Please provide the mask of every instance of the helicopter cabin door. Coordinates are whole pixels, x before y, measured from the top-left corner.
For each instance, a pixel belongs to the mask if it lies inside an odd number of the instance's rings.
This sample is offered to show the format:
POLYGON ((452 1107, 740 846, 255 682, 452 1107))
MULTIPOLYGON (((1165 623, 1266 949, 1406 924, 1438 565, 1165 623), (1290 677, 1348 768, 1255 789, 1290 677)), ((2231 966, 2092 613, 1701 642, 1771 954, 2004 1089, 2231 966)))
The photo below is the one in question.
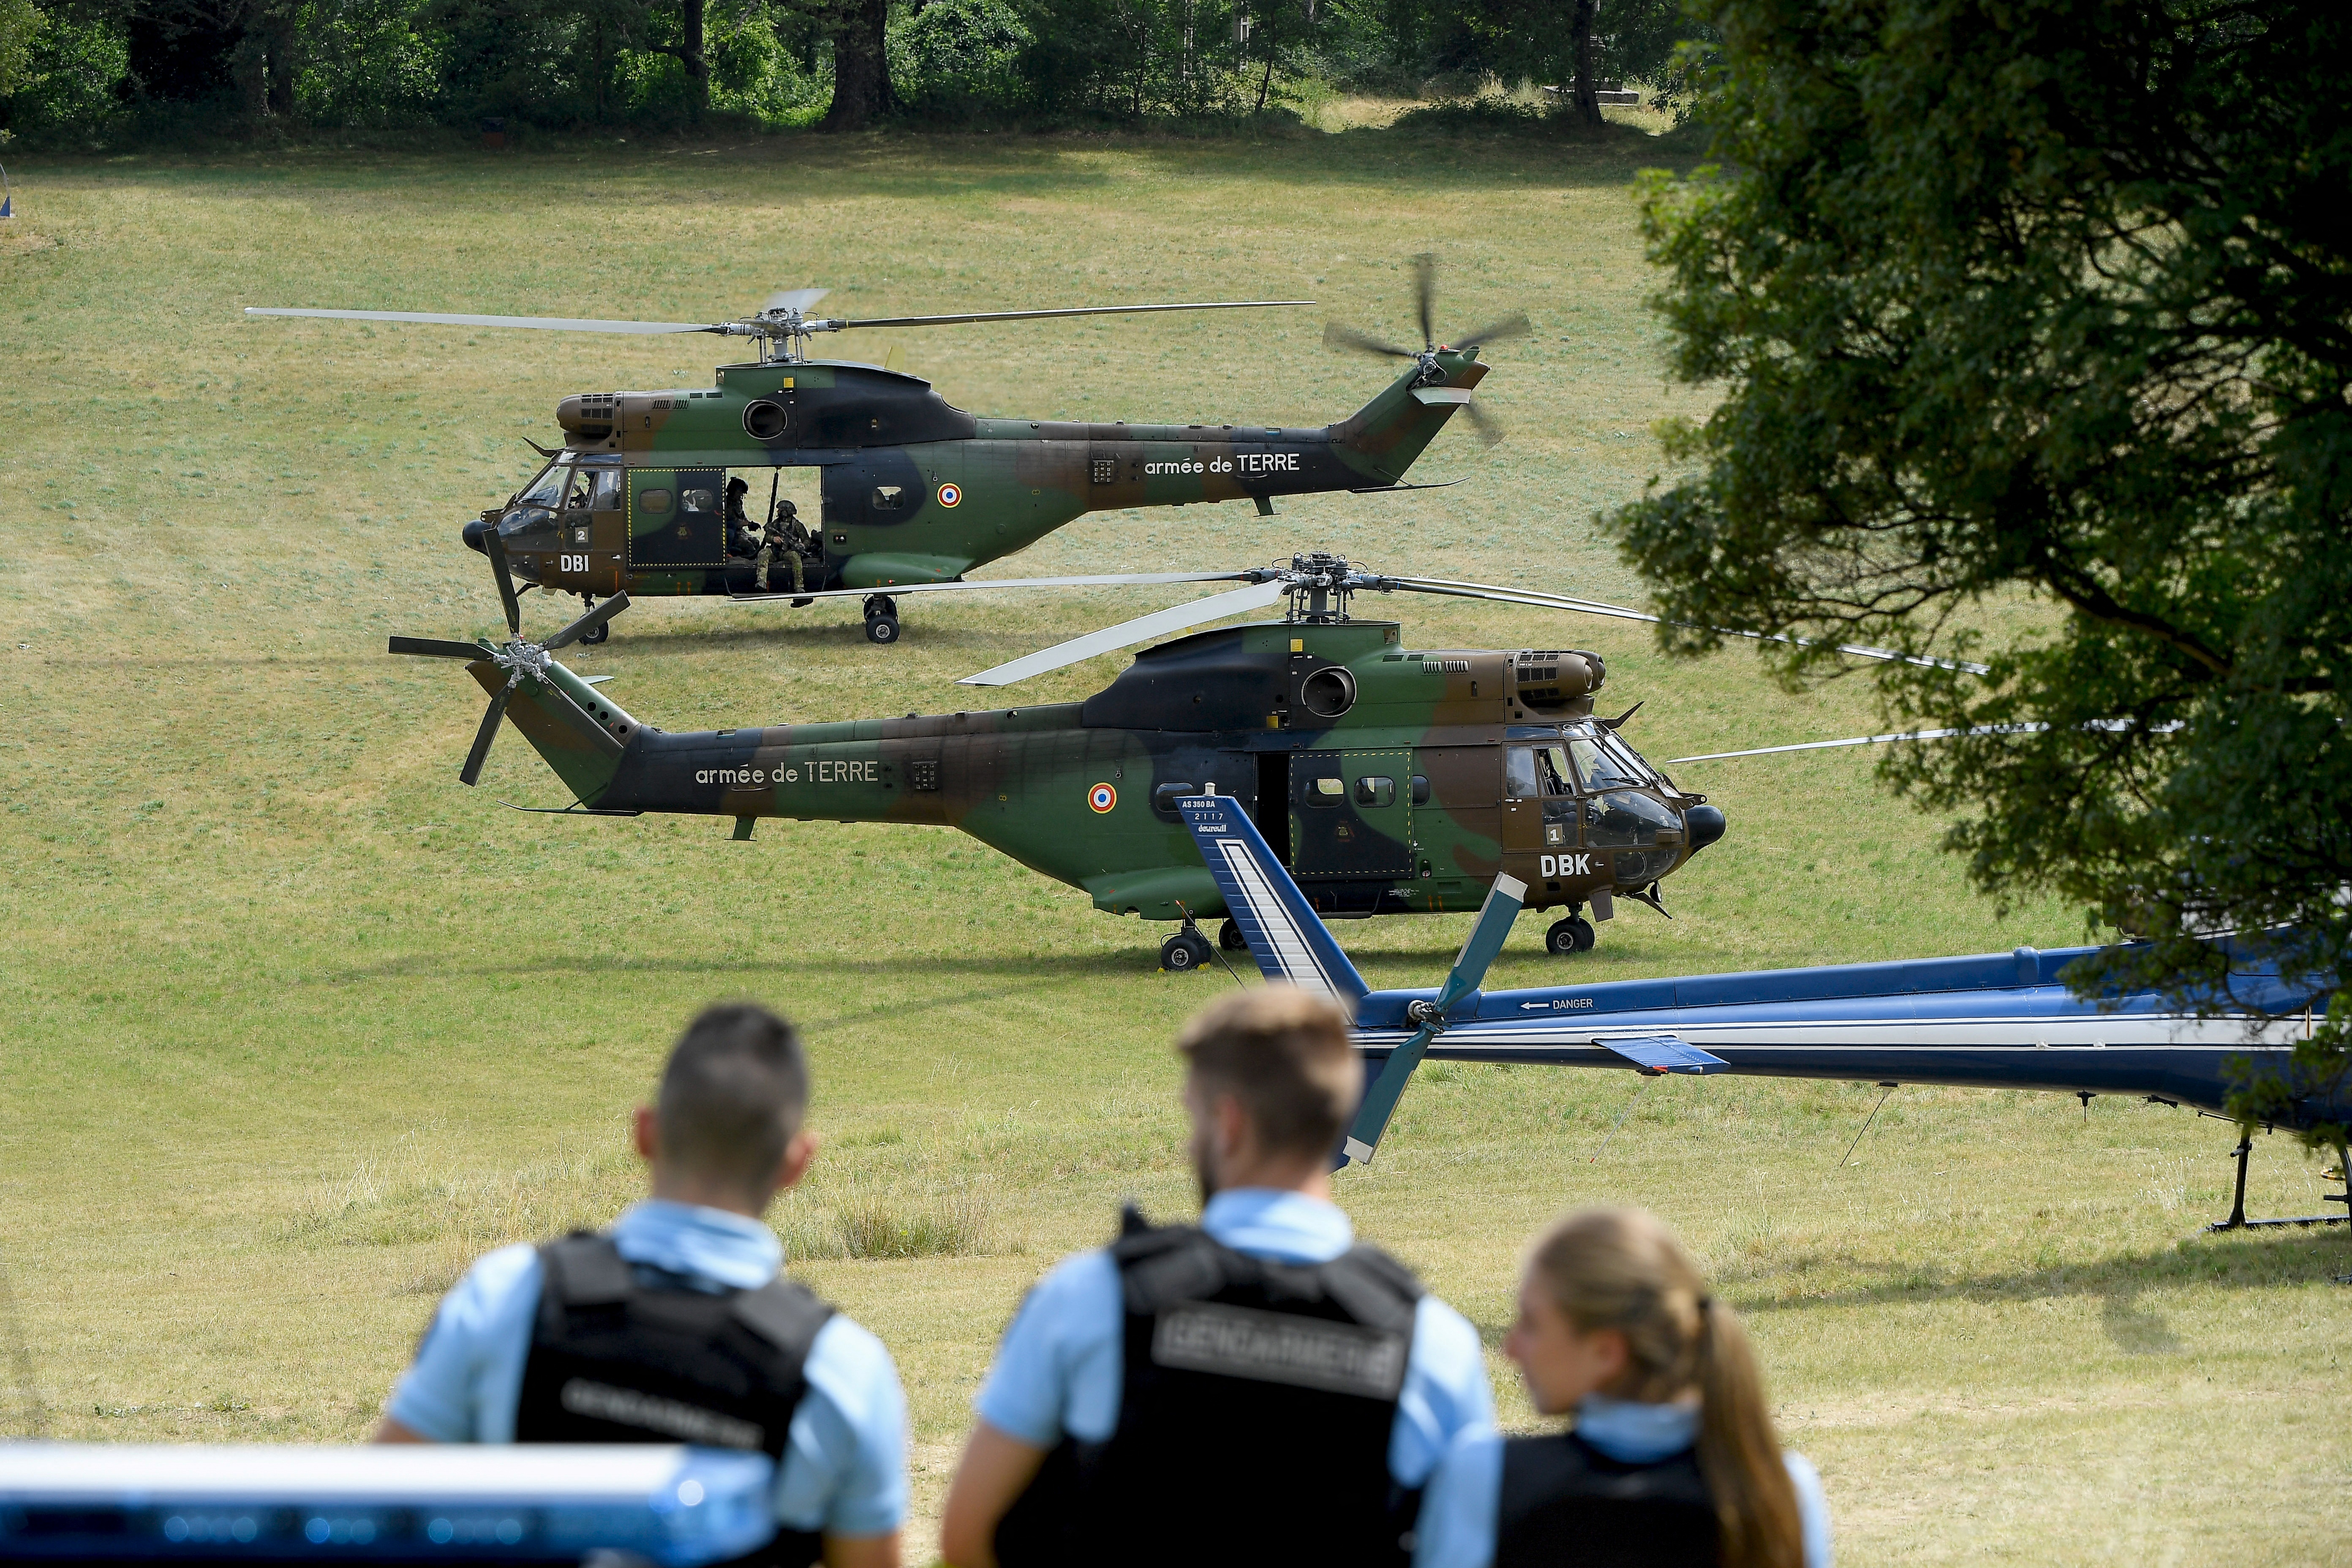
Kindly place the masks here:
POLYGON ((1290 759, 1292 868, 1300 880, 1409 876, 1412 866, 1411 752, 1401 750, 1295 752, 1290 759))
POLYGON ((633 468, 627 470, 628 560, 632 567, 725 567, 724 514, 724 469, 670 470, 633 468))
MULTIPOLYGON (((1539 868, 1581 844, 1569 748, 1552 741, 1532 744, 1510 743, 1503 748, 1504 779, 1501 844, 1506 858, 1505 868, 1525 879, 1528 869, 1539 868), (1516 857, 1537 857, 1538 868, 1529 868, 1516 857)), ((1549 881, 1557 874, 1554 869, 1540 869, 1542 879, 1549 881)))

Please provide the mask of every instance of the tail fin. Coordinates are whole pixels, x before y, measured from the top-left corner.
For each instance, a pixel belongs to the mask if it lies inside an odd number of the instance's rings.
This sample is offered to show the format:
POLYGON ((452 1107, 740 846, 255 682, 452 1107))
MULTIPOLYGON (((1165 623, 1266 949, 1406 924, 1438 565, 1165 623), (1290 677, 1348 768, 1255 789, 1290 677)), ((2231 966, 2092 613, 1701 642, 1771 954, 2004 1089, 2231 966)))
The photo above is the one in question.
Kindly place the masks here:
POLYGON ((1232 916, 1248 941, 1250 950, 1267 979, 1286 981, 1329 996, 1352 1013, 1370 989, 1307 901, 1290 876, 1234 796, 1209 795, 1179 799, 1179 808, 1232 916))
POLYGON ((1423 385, 1423 369, 1418 362, 1353 415, 1332 428, 1334 444, 1381 483, 1398 482, 1458 408, 1465 404, 1489 367, 1467 355, 1440 349, 1433 357, 1445 374, 1442 382, 1423 385))
MULTIPOLYGON (((518 681, 505 713, 581 804, 594 807, 612 784, 628 744, 641 726, 581 678, 550 658, 538 671, 518 681)), ((493 697, 507 685, 507 671, 486 658, 468 666, 468 672, 493 697)))

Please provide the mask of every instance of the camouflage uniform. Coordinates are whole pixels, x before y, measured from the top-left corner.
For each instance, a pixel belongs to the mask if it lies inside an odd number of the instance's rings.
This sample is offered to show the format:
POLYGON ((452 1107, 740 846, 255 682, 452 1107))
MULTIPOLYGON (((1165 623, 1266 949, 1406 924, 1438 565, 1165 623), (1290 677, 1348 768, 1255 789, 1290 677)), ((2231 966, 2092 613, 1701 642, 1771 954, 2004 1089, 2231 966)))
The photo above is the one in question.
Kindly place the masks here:
POLYGON ((811 534, 798 518, 796 505, 789 500, 781 500, 763 531, 763 542, 755 561, 755 591, 766 591, 769 580, 768 574, 772 561, 786 564, 790 572, 793 594, 799 595, 805 591, 805 553, 814 542, 811 534))

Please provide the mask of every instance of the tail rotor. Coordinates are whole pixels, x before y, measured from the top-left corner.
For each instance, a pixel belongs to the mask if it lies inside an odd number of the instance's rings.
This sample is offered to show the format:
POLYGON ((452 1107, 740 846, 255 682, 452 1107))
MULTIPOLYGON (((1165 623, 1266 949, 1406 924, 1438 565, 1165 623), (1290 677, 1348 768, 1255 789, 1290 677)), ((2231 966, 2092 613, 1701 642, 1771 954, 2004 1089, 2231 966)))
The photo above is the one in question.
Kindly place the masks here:
POLYGON ((507 673, 506 682, 492 695, 458 777, 463 784, 475 786, 514 695, 526 679, 537 680, 542 689, 540 700, 558 703, 576 713, 583 726, 600 728, 560 686, 545 679, 552 652, 575 643, 626 609, 630 602, 625 593, 604 601, 540 644, 523 640, 520 634, 520 612, 501 546, 494 530, 485 539, 499 580, 511 635, 504 644, 469 643, 394 636, 387 650, 395 655, 461 659, 470 663, 489 662, 507 673))
MULTIPOLYGON (((1394 343, 1369 332, 1335 321, 1327 323, 1322 341, 1328 347, 1381 357, 1418 361, 1421 368, 1414 383, 1418 388, 1444 385, 1449 376, 1438 355, 1452 353, 1474 361, 1484 345, 1526 335, 1532 328, 1525 312, 1515 311, 1447 344, 1438 342, 1434 327, 1434 301, 1437 262, 1433 254, 1425 252, 1412 258, 1416 319, 1424 342, 1419 352, 1394 343)), ((1472 398, 1461 404, 1479 440, 1490 447, 1504 438, 1503 427, 1472 398)))

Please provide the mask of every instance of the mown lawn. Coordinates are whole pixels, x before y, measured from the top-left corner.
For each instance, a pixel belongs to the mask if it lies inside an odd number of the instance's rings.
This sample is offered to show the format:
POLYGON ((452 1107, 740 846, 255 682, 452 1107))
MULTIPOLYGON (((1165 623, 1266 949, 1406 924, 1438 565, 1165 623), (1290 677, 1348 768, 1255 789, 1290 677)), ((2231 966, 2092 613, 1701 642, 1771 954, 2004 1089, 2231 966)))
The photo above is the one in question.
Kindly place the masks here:
MULTIPOLYGON (((1664 383, 1628 186, 1634 168, 1683 154, 1633 132, 1568 146, 1367 130, 1270 141, 789 138, 714 149, 579 143, 434 160, 331 150, 23 162, 0 255, 0 335, 11 435, 0 458, 0 840, 9 942, 0 973, 0 1250, 51 1433, 86 1437, 343 1439, 364 1432, 446 1281, 480 1247, 607 1216, 633 1190, 620 1122, 690 1011, 723 995, 771 1001, 808 1031, 829 1148, 814 1187, 776 1212, 814 1283, 886 1336, 906 1372, 919 1426, 920 1543, 995 1333, 1042 1267, 1107 1233, 1123 1194, 1171 1216, 1189 1208, 1168 1040, 1223 975, 1155 973, 1158 938, 944 830, 770 824, 747 846, 720 821, 562 822, 503 810, 562 797, 511 733, 476 792, 454 781, 481 700, 456 669, 383 655, 385 634, 469 635, 497 618, 485 565, 456 544, 457 524, 524 478, 567 392, 706 384, 711 343, 243 320, 247 303, 709 320, 811 282, 858 314, 1244 296, 1314 298, 1315 311, 903 332, 908 365, 975 412, 1073 417, 1319 424, 1360 404, 1385 372, 1318 346, 1327 315, 1407 336, 1406 257, 1444 255, 1446 322, 1528 310, 1538 334, 1496 349, 1486 397, 1513 437, 1493 453, 1449 434, 1414 477, 1471 480, 1439 493, 1094 516, 995 570, 1025 574, 1235 564, 1324 546, 1386 567, 1617 597, 1639 593, 1592 523, 1658 469, 1652 422, 1702 405, 1664 383), (845 1230, 906 1237, 910 1258, 843 1257, 845 1230)), ((1376 1168, 1340 1184, 1364 1231, 1415 1263, 1499 1343, 1521 1239, 1566 1205, 1633 1201, 1668 1215, 1750 1320, 1789 1436, 1823 1468, 1846 1561, 2335 1561, 2352 1553, 2345 1423, 2352 1242, 2340 1233, 2200 1238, 2227 1205, 2229 1129, 2141 1103, 1901 1089, 1845 1167, 1837 1161, 1878 1094, 1866 1086, 1660 1081, 1594 1159, 1635 1085, 1623 1076, 1445 1066, 1421 1075, 1376 1168)), ((2032 907, 2000 920, 1935 847, 1941 828, 1874 790, 1866 757, 1841 752, 1679 769, 1727 810, 1730 836, 1669 888, 1674 924, 1630 906, 1582 966, 1608 977, 2059 944, 2082 938, 2073 912, 2032 907)), ((642 719, 672 729, 957 708, 955 677, 1165 599, 1095 594, 909 606, 903 646, 871 649, 843 606, 793 614, 649 602, 577 660, 642 719)), ((1444 601, 1381 605, 1420 647, 1595 647, 1653 757, 1869 731, 1876 717, 1859 686, 1790 698, 1740 655, 1670 667, 1628 626, 1444 601)), ((1376 984, 1434 981, 1464 933, 1455 916, 1343 929, 1376 984)), ((2257 1213, 2312 1212, 2318 1170, 2283 1137, 2261 1142, 2249 1201, 2257 1213)), ((1120 667, 1116 655, 1023 688, 1030 702, 1084 694, 1120 667)), ((1558 974, 1531 922, 1496 967, 1503 984, 1558 974)), ((1497 1351, 1506 1413, 1528 1417, 1497 1351)))

